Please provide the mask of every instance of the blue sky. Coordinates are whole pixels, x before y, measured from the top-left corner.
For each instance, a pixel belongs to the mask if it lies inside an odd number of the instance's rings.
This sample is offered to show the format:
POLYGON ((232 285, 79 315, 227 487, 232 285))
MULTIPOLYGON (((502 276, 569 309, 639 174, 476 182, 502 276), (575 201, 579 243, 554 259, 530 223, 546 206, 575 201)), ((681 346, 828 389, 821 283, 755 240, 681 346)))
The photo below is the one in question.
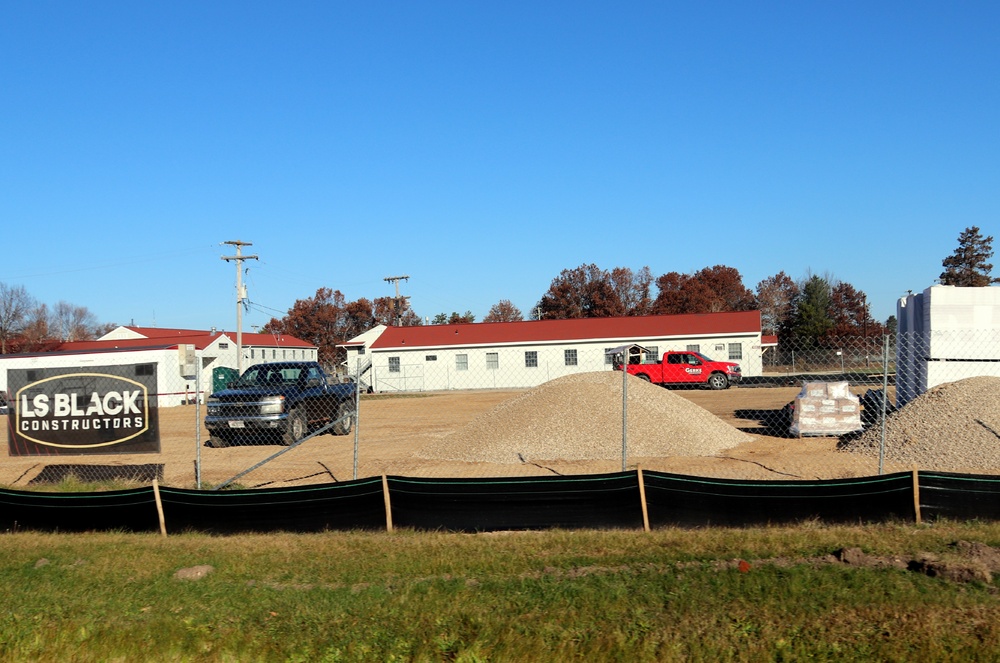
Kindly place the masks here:
POLYGON ((877 320, 894 314, 897 297, 932 286, 964 227, 995 236, 1000 209, 999 4, 987 2, 657 2, 615 3, 577 2, 32 2, 0 7, 0 219, 3 225, 0 282, 22 286, 49 306, 61 300, 88 307, 104 323, 235 329, 235 269, 227 239, 253 242, 245 280, 252 305, 243 326, 262 325, 323 286, 341 290, 348 300, 394 295, 388 276, 409 275, 399 287, 419 316, 471 311, 481 320, 493 304, 508 298, 526 314, 562 271, 585 264, 684 273, 719 264, 737 268, 748 288, 782 270, 797 280, 811 273, 846 281, 866 292, 877 320))

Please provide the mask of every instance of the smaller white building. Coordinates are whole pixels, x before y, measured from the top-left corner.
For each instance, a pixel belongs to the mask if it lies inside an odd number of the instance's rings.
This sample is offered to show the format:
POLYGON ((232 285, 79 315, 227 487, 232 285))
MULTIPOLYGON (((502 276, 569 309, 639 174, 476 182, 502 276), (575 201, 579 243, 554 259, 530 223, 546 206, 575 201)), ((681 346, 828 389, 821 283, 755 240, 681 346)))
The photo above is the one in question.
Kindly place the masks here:
MULTIPOLYGON (((157 406, 164 407, 193 402, 199 396, 203 397, 237 376, 237 353, 236 334, 232 332, 132 327, 121 326, 95 341, 63 343, 53 352, 6 355, 0 356, 0 391, 8 392, 7 370, 16 369, 38 370, 41 374, 46 368, 77 368, 83 371, 93 367, 131 365, 154 365, 157 378, 157 406)), ((253 333, 242 333, 243 368, 262 362, 289 360, 317 360, 318 348, 291 336, 253 333)))

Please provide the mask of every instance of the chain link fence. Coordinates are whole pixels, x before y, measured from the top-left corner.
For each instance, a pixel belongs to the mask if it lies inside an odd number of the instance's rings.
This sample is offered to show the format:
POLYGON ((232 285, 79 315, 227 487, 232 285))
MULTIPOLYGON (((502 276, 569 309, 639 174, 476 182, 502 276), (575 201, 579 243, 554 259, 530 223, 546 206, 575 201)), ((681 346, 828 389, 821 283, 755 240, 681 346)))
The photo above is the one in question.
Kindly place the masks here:
MULTIPOLYGON (((380 474, 460 476, 530 473, 533 459, 523 457, 517 470, 497 462, 499 441, 519 435, 553 440, 552 458, 563 452, 554 439, 569 423, 578 422, 571 436, 581 444, 597 431, 582 414, 607 408, 618 412, 621 468, 629 463, 630 448, 640 449, 648 437, 681 438, 685 432, 662 425, 653 432, 631 423, 631 391, 647 388, 618 372, 612 347, 589 354, 570 349, 479 348, 369 357, 326 371, 292 361, 256 363, 238 377, 233 370, 184 372, 155 362, 68 368, 48 365, 7 372, 6 412, 0 411, 9 441, 0 465, 0 486, 46 490, 82 490, 128 488, 153 482, 182 488, 269 487, 335 482, 380 474), (465 426, 497 441, 426 470, 420 449, 441 442, 465 426), (545 392, 531 412, 512 407, 533 392, 545 392), (579 376, 599 377, 584 399, 579 376)), ((824 345, 788 342, 735 349, 727 342, 680 348, 712 360, 740 363, 743 376, 727 388, 710 392, 702 376, 688 384, 667 384, 664 390, 694 403, 712 397, 711 417, 735 431, 793 442, 806 436, 836 439, 840 449, 874 459, 880 473, 884 463, 920 465, 922 469, 995 473, 1000 467, 1000 330, 984 329, 841 339, 824 345)), ((579 473, 618 470, 605 451, 589 466, 586 454, 577 456, 579 473)), ((642 362, 658 362, 669 348, 643 348, 642 362)))

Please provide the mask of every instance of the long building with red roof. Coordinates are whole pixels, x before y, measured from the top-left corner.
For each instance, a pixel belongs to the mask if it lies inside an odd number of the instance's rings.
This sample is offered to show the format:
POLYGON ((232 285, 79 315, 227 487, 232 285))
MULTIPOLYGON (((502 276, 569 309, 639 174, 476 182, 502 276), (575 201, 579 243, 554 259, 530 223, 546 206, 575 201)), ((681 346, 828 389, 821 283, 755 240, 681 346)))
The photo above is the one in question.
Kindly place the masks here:
POLYGON ((490 388, 530 388, 566 374, 612 369, 609 349, 630 344, 642 345, 655 358, 667 350, 697 350, 716 360, 737 361, 746 377, 762 374, 762 337, 759 311, 723 313, 436 325, 376 328, 340 346, 347 350, 347 371, 376 392, 490 388))

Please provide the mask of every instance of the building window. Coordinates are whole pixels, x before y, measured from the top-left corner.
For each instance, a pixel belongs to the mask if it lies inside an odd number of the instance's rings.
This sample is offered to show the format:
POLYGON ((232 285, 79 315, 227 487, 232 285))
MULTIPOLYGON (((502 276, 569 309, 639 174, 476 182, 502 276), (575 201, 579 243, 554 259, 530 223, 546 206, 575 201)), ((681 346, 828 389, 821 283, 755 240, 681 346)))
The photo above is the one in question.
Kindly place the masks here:
POLYGON ((700 344, 689 344, 686 346, 686 350, 692 352, 700 352, 700 344))
POLYGON ((538 355, 537 351, 525 351, 525 367, 530 368, 534 368, 538 366, 538 355))
POLYGON ((604 361, 605 365, 613 365, 614 361, 614 355, 610 353, 613 348, 604 348, 604 361))
POLYGON ((217 347, 221 350, 225 350, 229 348, 229 344, 227 343, 219 343, 217 347))
POLYGON ((461 371, 468 371, 468 354, 457 354, 456 357, 456 370, 461 371))
POLYGON ((153 364, 142 364, 140 365, 136 365, 135 370, 135 376, 152 376, 154 373, 154 369, 153 364))
POLYGON ((252 360, 255 356, 255 349, 251 348, 250 351, 250 357, 252 360))
POLYGON ((499 364, 498 353, 494 352, 487 352, 486 355, 486 366, 487 370, 498 370, 499 364))
POLYGON ((429 362, 433 362, 437 361, 437 356, 435 355, 426 355, 425 357, 425 361, 429 362))
POLYGON ((388 363, 389 371, 395 373, 400 372, 400 357, 388 357, 388 363))
POLYGON ((646 346, 647 351, 645 363, 658 363, 660 360, 660 356, 658 346, 646 346))
POLYGON ((742 360, 742 343, 728 343, 728 356, 729 360, 742 360))
POLYGON ((364 346, 360 346, 358 349, 358 355, 365 355, 366 351, 366 347, 364 346))
POLYGON ((564 360, 566 366, 578 366, 578 357, 576 349, 565 349, 564 352, 564 360))
POLYGON ((276 349, 272 349, 272 359, 276 359, 276 349))
POLYGON ((716 352, 721 352, 725 350, 725 346, 722 344, 716 344, 714 348, 716 352))

